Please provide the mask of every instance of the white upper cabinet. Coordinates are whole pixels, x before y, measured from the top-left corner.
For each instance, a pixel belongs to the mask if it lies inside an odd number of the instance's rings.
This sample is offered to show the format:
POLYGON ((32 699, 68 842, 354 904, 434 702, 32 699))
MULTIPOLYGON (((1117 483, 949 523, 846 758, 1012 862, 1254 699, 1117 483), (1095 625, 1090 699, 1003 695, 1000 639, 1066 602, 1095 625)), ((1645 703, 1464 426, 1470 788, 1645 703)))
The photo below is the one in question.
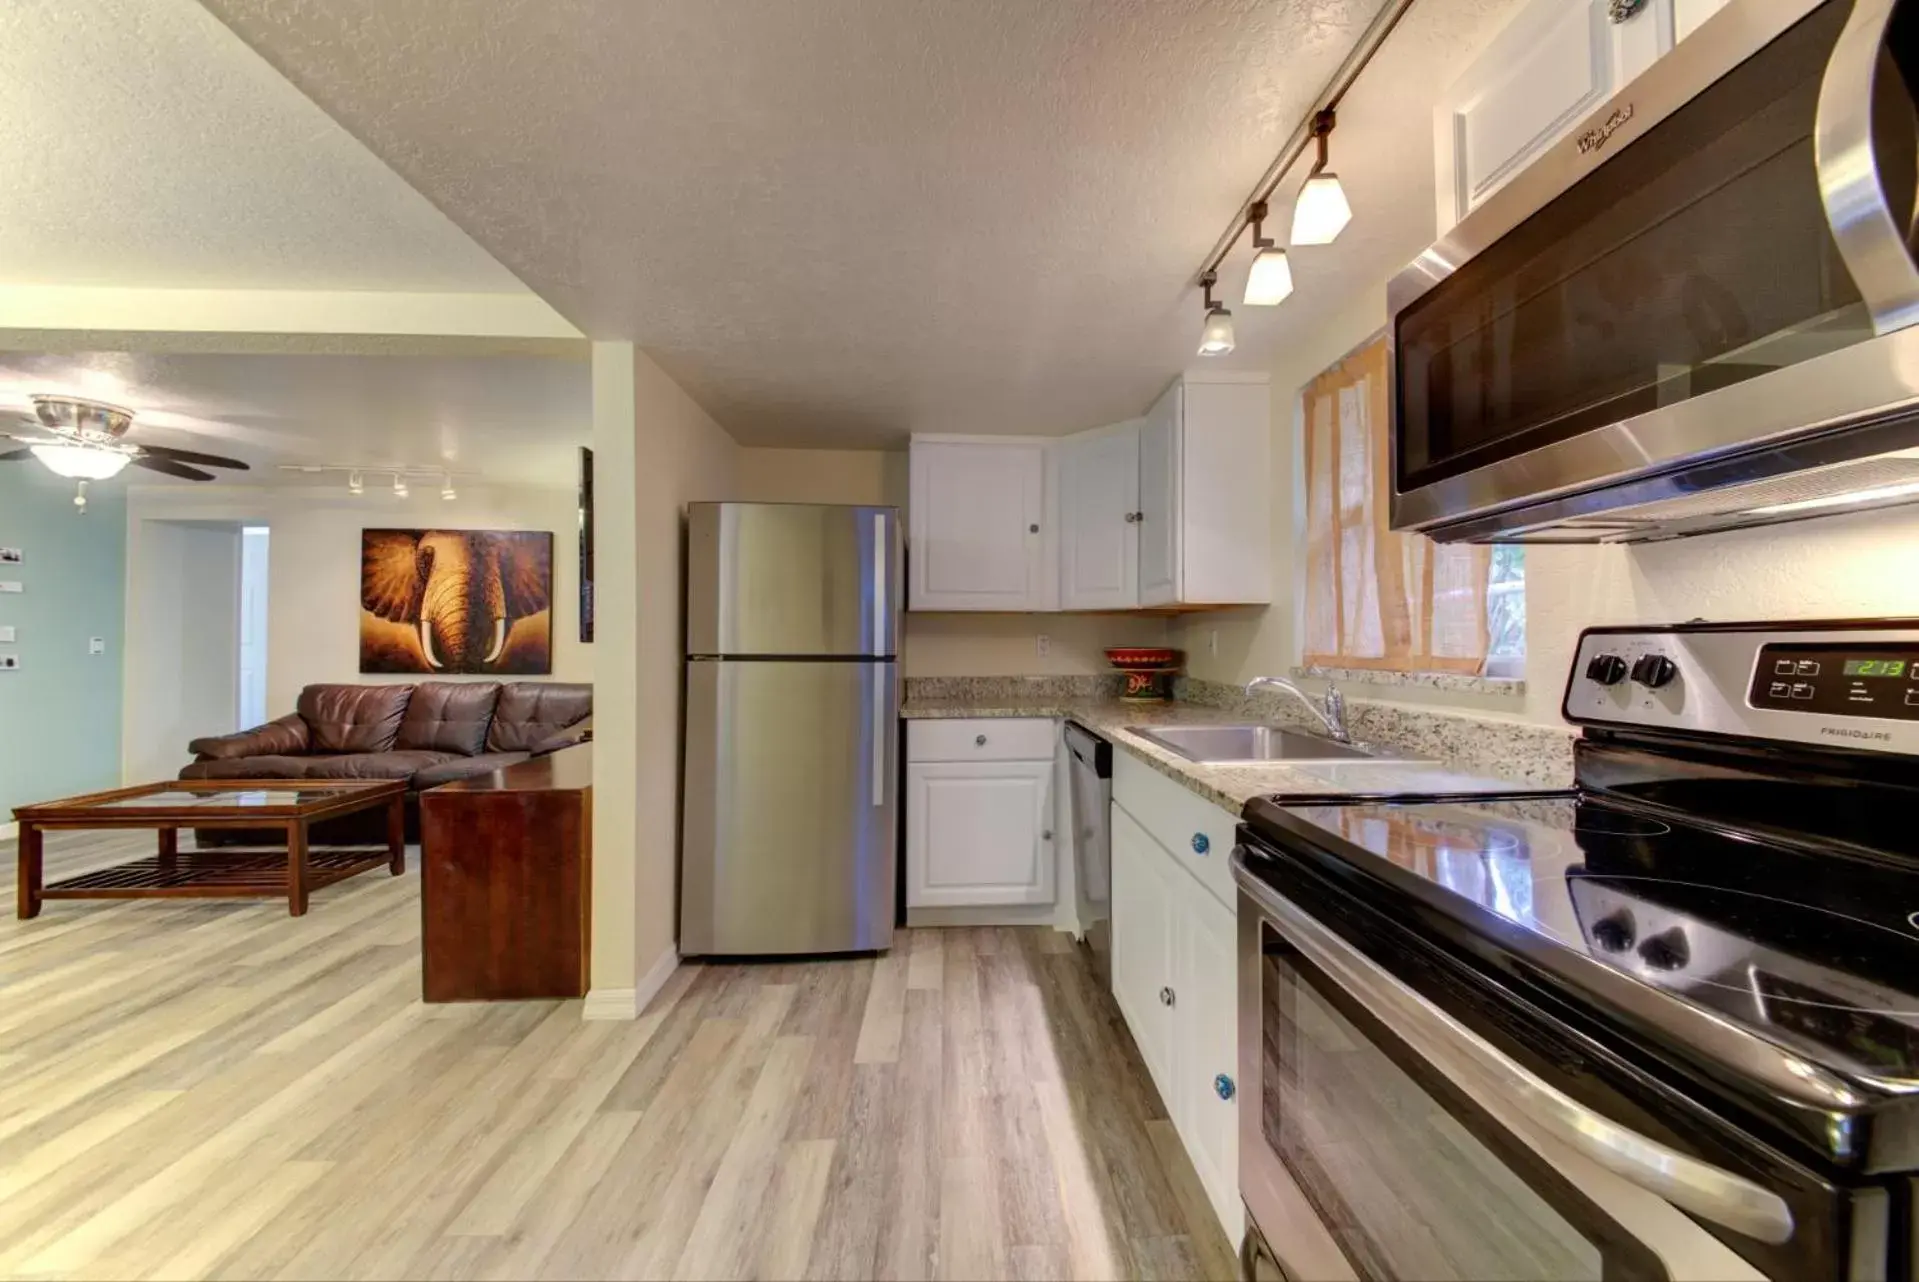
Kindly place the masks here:
POLYGON ((1139 604, 1139 505, 1141 473, 1139 423, 1130 422, 1067 439, 1060 448, 1060 607, 1067 610, 1127 609, 1139 604))
POLYGON ((1144 418, 1063 438, 914 437, 911 444, 910 609, 978 611, 1117 610, 1150 607, 1262 604, 1271 601, 1271 404, 1266 376, 1239 371, 1191 372, 1167 391, 1144 418))
POLYGON ((1026 438, 965 438, 915 437, 910 450, 910 608, 926 610, 1039 611, 1056 608, 1056 577, 1049 572, 1052 543, 1046 515, 1047 442, 1026 438))
MULTIPOLYGON (((1474 61, 1436 107, 1435 150, 1438 229, 1446 231, 1559 139, 1577 122, 1670 49, 1674 40, 1675 0, 1650 0, 1622 22, 1613 21, 1608 0, 1531 0, 1474 61)), ((1694 25, 1702 8, 1725 0, 1679 0, 1694 25)))
POLYGON ((1178 595, 1179 456, 1183 385, 1175 382, 1153 406, 1140 427, 1138 535, 1139 553, 1138 599, 1143 604, 1161 605, 1176 600, 1178 595))

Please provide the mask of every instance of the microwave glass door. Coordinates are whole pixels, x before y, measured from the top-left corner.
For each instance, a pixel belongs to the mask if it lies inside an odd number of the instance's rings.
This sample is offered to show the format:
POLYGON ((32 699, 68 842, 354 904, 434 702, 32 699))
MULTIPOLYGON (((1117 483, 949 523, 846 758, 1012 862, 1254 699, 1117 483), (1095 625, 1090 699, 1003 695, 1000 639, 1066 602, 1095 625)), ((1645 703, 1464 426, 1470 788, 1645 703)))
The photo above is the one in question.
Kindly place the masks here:
POLYGON ((1267 1146, 1284 1164, 1359 1276, 1379 1282, 1524 1279, 1546 1282, 1602 1282, 1667 1276, 1654 1255, 1608 1219, 1572 1186, 1415 1055, 1264 922, 1261 926, 1261 1126, 1267 1146))
MULTIPOLYGON (((1401 493, 1870 339, 1873 321, 1841 258, 1822 203, 1813 138, 1822 73, 1851 5, 1829 0, 1400 311, 1395 320, 1397 379, 1397 486, 1401 493)), ((1915 194, 1912 97, 1895 70, 1879 78, 1898 101, 1872 113, 1881 184, 1892 208, 1911 222, 1915 194)))

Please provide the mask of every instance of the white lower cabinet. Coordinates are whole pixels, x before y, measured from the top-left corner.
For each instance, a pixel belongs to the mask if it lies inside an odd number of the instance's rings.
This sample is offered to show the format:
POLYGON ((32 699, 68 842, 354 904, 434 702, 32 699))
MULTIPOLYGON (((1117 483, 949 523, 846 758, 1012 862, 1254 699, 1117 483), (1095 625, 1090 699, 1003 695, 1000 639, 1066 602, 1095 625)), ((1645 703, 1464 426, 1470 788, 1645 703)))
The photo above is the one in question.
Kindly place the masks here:
POLYGON ((1112 984, 1117 1002, 1187 1152, 1228 1237, 1237 1246, 1243 1231, 1243 1212, 1237 1189, 1237 1020, 1236 921, 1233 910, 1188 871, 1162 842, 1116 801, 1111 812, 1112 886, 1112 984))
POLYGON ((958 908, 1053 904, 1055 897, 1054 787, 1057 723, 1041 720, 909 722, 906 788, 906 899, 908 908, 958 908))

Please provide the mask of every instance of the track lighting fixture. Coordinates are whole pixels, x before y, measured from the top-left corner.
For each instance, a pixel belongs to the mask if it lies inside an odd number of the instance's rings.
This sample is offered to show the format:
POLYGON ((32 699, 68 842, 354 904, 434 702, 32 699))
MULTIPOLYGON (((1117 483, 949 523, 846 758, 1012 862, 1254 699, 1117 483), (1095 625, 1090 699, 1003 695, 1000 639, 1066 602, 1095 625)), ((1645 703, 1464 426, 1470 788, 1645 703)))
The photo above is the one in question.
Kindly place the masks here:
POLYGON ((1290 242, 1296 245, 1316 245, 1332 243, 1351 219, 1351 209, 1337 175, 1328 168, 1328 138, 1336 123, 1336 114, 1331 108, 1318 112, 1311 127, 1318 151, 1316 163, 1296 198, 1290 242))
POLYGON ((1293 278, 1286 250, 1277 246, 1274 240, 1263 235, 1263 223, 1269 212, 1266 201, 1256 201, 1249 208, 1248 219, 1253 231, 1253 245, 1256 252, 1248 275, 1243 301, 1250 306, 1270 306, 1280 303, 1293 292, 1293 278))
POLYGON ((364 494, 365 486, 363 474, 357 470, 349 472, 348 485, 349 491, 352 495, 359 496, 364 494))
POLYGON ((1208 356, 1229 354, 1234 350, 1235 342, 1233 320, 1230 311, 1213 300, 1211 290, 1217 282, 1217 273, 1209 269, 1201 278, 1206 315, 1198 354, 1208 356))
POLYGON ((393 483, 393 492, 395 497, 403 499, 409 497, 409 490, 402 475, 396 472, 393 483))
POLYGON ((440 496, 443 501, 454 501, 458 497, 451 472, 444 474, 443 481, 443 486, 440 492, 440 496))

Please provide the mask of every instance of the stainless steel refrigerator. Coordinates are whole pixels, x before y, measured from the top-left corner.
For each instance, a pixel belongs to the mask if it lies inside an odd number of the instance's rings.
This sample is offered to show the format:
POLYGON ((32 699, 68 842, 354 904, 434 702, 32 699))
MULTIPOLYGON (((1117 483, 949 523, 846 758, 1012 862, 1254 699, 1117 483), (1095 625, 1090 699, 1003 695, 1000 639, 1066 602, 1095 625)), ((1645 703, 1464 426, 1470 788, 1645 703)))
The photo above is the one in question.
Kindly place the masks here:
POLYGON ((689 506, 686 614, 684 816, 681 857, 680 948, 685 955, 804 954, 885 949, 891 944, 895 915, 899 716, 898 615, 903 583, 898 511, 887 507, 702 502, 689 506))

